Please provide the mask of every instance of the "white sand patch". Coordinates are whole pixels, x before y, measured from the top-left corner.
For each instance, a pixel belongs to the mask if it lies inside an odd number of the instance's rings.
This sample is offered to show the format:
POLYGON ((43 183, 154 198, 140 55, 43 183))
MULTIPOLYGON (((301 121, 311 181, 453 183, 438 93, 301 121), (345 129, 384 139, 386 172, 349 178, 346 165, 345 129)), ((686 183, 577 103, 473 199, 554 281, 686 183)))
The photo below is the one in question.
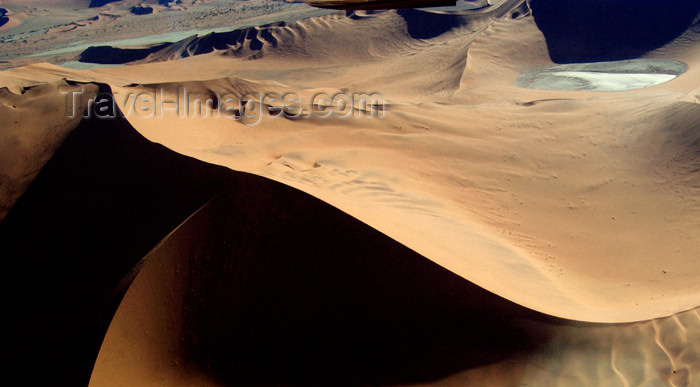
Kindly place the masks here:
POLYGON ((518 86, 532 89, 547 90, 578 90, 612 92, 644 88, 661 84, 670 81, 687 71, 687 65, 681 62, 673 60, 647 59, 636 59, 621 61, 566 64, 533 69, 520 75, 515 81, 518 86))
POLYGON ((585 90, 596 91, 620 91, 648 87, 667 82, 675 78, 677 75, 669 74, 636 74, 614 73, 581 72, 573 71, 564 71, 562 72, 555 72, 547 75, 555 77, 564 77, 580 79, 589 86, 585 90))

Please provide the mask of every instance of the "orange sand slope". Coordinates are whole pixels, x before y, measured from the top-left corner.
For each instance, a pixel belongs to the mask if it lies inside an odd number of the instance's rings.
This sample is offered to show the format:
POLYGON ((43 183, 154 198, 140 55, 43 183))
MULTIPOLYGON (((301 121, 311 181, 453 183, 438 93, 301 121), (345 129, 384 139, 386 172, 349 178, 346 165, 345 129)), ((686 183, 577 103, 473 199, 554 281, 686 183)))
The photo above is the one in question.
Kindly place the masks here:
POLYGON ((700 305, 699 265, 697 259, 700 234, 698 151, 700 112, 700 41, 693 29, 647 57, 683 61, 689 69, 672 81, 650 88, 613 92, 527 90, 514 85, 518 75, 535 67, 551 65, 544 40, 533 19, 520 11, 509 13, 498 9, 496 14, 456 24, 454 29, 433 38, 412 39, 408 19, 395 11, 375 14, 331 15, 270 27, 257 27, 273 37, 244 58, 224 50, 178 60, 96 70, 74 71, 40 64, 5 72, 2 81, 41 77, 109 83, 115 93, 163 90, 166 97, 174 98, 180 86, 203 93, 296 92, 309 113, 311 100, 316 92, 379 93, 384 97, 384 118, 302 118, 294 120, 263 116, 255 126, 224 118, 200 117, 183 119, 171 112, 161 117, 144 117, 132 111, 126 118, 145 137, 184 155, 276 180, 320 198, 449 270, 494 293, 529 308, 555 316, 584 321, 609 322, 637 321, 665 316, 700 305))

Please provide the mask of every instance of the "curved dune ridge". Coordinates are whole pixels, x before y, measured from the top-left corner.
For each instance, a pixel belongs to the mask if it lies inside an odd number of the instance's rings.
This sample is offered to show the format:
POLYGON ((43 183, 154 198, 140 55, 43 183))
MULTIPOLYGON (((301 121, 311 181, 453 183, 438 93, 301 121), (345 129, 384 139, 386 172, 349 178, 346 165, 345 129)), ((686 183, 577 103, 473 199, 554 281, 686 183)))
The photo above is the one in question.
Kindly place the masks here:
POLYGON ((525 1, 508 1, 461 15, 410 11, 349 12, 196 37, 137 54, 127 48, 99 49, 128 66, 77 71, 41 63, 0 73, 0 109, 15 120, 0 133, 16 146, 0 153, 2 200, 8 216, 0 223, 1 256, 8 257, 2 293, 23 295, 3 302, 3 310, 11 310, 2 344, 9 370, 32 381, 98 385, 217 384, 331 384, 340 379, 352 384, 458 383, 560 385, 691 385, 697 382, 699 320, 700 164, 700 48, 697 19, 673 38, 644 48, 643 56, 627 63, 555 66, 542 14, 533 18, 525 1), (675 76, 664 83, 617 91, 521 88, 523 75, 552 72, 622 73, 640 64, 650 73, 675 76), (322 117, 312 101, 319 94, 381 95, 378 111, 350 102, 347 117, 322 117), (81 90, 80 101, 99 94, 118 102, 109 119, 99 119, 94 104, 81 122, 58 108, 69 100, 57 91, 81 90), (190 99, 185 117, 179 108, 149 112, 129 103, 138 95, 177 102, 184 91, 204 100, 202 111, 190 99), (295 93, 300 116, 270 114, 278 105, 255 95, 295 93), (217 115, 226 95, 246 96, 247 106, 228 116, 217 115), (28 365, 39 358, 48 365, 45 373, 32 373, 28 365))

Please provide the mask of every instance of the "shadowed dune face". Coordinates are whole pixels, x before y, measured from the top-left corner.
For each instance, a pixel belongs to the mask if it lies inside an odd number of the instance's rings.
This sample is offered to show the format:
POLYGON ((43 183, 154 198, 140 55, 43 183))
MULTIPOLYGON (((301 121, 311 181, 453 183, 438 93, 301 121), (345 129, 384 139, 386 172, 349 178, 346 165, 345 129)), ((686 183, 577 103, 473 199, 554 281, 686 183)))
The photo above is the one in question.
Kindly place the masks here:
POLYGON ((401 9, 396 11, 406 22, 407 31, 411 38, 416 39, 430 39, 441 35, 453 29, 467 26, 468 30, 474 31, 479 29, 478 25, 489 19, 494 18, 506 17, 514 19, 528 15, 530 11, 525 1, 520 2, 516 0, 506 0, 507 5, 503 7, 497 7, 493 10, 485 7, 485 11, 478 13, 470 13, 470 10, 462 11, 434 11, 429 8, 421 10, 415 9, 401 9), (470 25, 476 25, 475 27, 469 28, 470 25))
POLYGON ((9 18, 5 16, 7 14, 7 10, 3 8, 0 8, 0 26, 2 26, 6 24, 9 20, 9 18))
POLYGON ((664 3, 652 0, 599 0, 583 1, 531 0, 530 4, 536 23, 545 36, 551 59, 558 63, 565 63, 620 60, 636 58, 671 41, 688 29, 700 10, 700 2, 696 0, 678 0, 671 3, 664 3))
POLYGON ((82 122, 67 138, 0 225, 0 254, 3 258, 1 309, 5 311, 2 320, 2 361, 5 372, 29 385, 78 385, 86 383, 104 333, 129 281, 122 282, 139 260, 162 238, 222 188, 227 171, 223 168, 212 166, 180 155, 147 141, 122 121, 93 119, 82 122), (36 364, 42 364, 42 372, 36 372, 36 364))
POLYGON ((82 102, 87 104, 87 98, 98 90, 95 85, 72 85, 62 79, 60 82, 30 87, 15 85, 13 92, 6 88, 0 88, 0 168, 0 222, 8 211, 27 188, 43 166, 71 131, 78 125, 80 117, 67 117, 61 91, 84 91, 82 102))
POLYGON ((171 46, 171 43, 162 43, 151 47, 138 49, 134 48, 128 49, 124 49, 115 47, 103 46, 91 47, 82 52, 79 56, 78 60, 81 62, 101 64, 122 64, 143 59, 152 53, 157 52, 171 46))
POLYGON ((100 7, 105 5, 109 3, 113 3, 121 0, 91 0, 89 6, 91 8, 100 7))
POLYGON ((528 332, 517 318, 537 315, 477 287, 346 214, 306 194, 272 181, 247 175, 237 175, 232 189, 218 198, 206 212, 207 240, 195 242, 203 247, 189 262, 189 291, 184 302, 185 347, 190 357, 224 381, 237 385, 261 384, 335 384, 364 385, 421 382, 446 376, 459 370, 503 359, 545 341, 543 332, 528 332))
POLYGON ((428 39, 436 37, 455 28, 457 28, 468 23, 470 19, 457 15, 446 15, 427 12, 414 9, 404 9, 396 11, 406 22, 408 34, 415 39, 428 39))
POLYGON ((114 319, 101 350, 91 381, 92 385, 136 385, 163 378, 174 385, 168 370, 186 367, 209 371, 218 381, 228 385, 367 385, 423 382, 445 377, 455 372, 523 355, 547 343, 547 329, 525 321, 530 318, 545 318, 479 288, 326 203, 294 189, 257 176, 233 172, 229 189, 200 210, 145 258, 145 263, 114 319))
POLYGON ((133 14, 138 15, 143 15, 152 14, 154 10, 152 7, 144 6, 134 6, 130 8, 130 12, 133 14))
POLYGON ((286 23, 277 23, 277 24, 261 27, 257 27, 221 33, 213 33, 193 39, 191 43, 186 44, 186 49, 180 51, 181 57, 185 57, 204 54, 212 52, 216 50, 229 50, 234 55, 250 55, 262 49, 264 44, 268 44, 273 48, 277 47, 278 42, 271 30, 284 27, 286 23))

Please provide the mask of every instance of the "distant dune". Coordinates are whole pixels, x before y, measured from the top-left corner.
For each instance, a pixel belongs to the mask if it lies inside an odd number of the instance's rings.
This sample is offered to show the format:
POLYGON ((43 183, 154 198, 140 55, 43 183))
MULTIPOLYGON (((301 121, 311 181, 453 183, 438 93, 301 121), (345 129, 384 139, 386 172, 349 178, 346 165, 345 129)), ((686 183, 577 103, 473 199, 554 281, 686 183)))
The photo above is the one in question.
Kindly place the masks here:
MULTIPOLYGON (((219 33, 212 33, 202 36, 193 36, 170 45, 163 44, 160 50, 136 48, 98 48, 90 48, 81 54, 79 60, 86 63, 121 64, 143 59, 147 62, 179 59, 219 51, 223 51, 230 55, 248 58, 259 58, 267 51, 278 49, 278 46, 283 45, 277 52, 281 54, 302 49, 295 40, 307 33, 307 26, 301 23, 287 23, 283 22, 219 33)), ((393 19, 392 24, 404 22, 406 31, 412 39, 431 39, 456 28, 475 30, 492 18, 511 12, 517 16, 524 11, 521 5, 513 10, 501 7, 493 12, 483 12, 473 15, 469 13, 459 14, 441 14, 412 9, 400 10, 397 13, 402 19, 393 19)), ((310 33, 319 35, 320 31, 311 29, 310 33)), ((357 14, 350 14, 352 18, 361 19, 357 14)))

